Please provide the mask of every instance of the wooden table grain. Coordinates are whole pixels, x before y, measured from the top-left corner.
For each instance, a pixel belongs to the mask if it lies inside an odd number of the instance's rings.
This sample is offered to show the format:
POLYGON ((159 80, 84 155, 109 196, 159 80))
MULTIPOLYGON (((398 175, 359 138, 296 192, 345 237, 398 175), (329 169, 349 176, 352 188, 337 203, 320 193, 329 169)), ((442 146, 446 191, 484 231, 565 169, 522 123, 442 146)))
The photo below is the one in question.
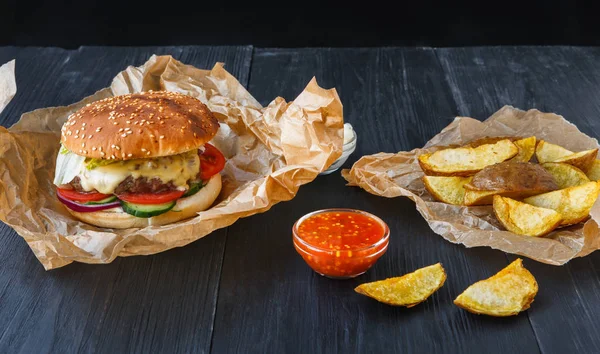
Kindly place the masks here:
MULTIPOLYGON (((450 243, 432 232, 407 198, 378 198, 357 188, 347 188, 339 173, 320 177, 302 188, 292 201, 280 203, 266 213, 249 217, 187 246, 152 256, 120 258, 108 265, 74 264, 46 273, 21 238, 11 228, 0 224, 0 353, 131 352, 268 353, 391 352, 486 353, 526 352, 531 353, 600 352, 600 252, 578 259, 558 268, 525 259, 525 265, 536 277, 541 288, 530 310, 512 318, 492 318, 470 314, 452 305, 452 299, 469 285, 495 273, 515 257, 489 248, 468 248, 450 243), (376 213, 389 224, 392 233, 388 252, 368 273, 350 281, 329 280, 313 273, 293 250, 290 228, 295 220, 306 212, 326 207, 353 207, 376 213), (445 286, 424 303, 411 309, 388 307, 352 292, 358 283, 399 275, 441 261, 449 274, 445 286)), ((346 164, 347 168, 364 154, 408 150, 419 147, 459 115, 484 119, 507 103, 522 109, 535 108, 563 115, 587 134, 597 138, 600 125, 600 48, 558 47, 390 48, 335 48, 273 49, 247 46, 225 47, 190 46, 186 47, 84 47, 77 49, 0 47, 0 64, 16 57, 17 96, 0 116, 0 125, 11 126, 26 110, 72 103, 110 84, 111 79, 128 65, 140 65, 152 54, 169 54, 186 63, 208 69, 218 60, 264 105, 277 96, 294 99, 314 75, 322 87, 336 87, 343 102, 345 119, 358 131, 358 147, 346 164)))

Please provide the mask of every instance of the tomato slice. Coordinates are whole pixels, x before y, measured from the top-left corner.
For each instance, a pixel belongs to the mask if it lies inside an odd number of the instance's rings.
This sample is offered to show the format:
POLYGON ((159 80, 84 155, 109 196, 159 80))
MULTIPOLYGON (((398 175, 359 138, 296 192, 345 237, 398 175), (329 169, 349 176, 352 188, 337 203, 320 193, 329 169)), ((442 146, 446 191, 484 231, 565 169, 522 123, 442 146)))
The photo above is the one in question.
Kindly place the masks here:
POLYGON ((98 201, 109 197, 111 194, 104 194, 97 192, 86 192, 82 193, 72 189, 67 189, 57 188, 57 193, 61 195, 63 198, 77 202, 83 203, 93 201, 98 201))
POLYGON ((217 148, 212 145, 208 143, 204 145, 205 149, 204 152, 199 154, 201 164, 200 165, 200 173, 199 175, 202 180, 209 180, 212 176, 217 174, 224 168, 225 164, 225 158, 221 152, 217 148))
POLYGON ((137 204, 161 204, 173 201, 180 198, 186 191, 172 190, 174 191, 170 191, 158 193, 125 193, 117 195, 118 198, 126 202, 137 204))

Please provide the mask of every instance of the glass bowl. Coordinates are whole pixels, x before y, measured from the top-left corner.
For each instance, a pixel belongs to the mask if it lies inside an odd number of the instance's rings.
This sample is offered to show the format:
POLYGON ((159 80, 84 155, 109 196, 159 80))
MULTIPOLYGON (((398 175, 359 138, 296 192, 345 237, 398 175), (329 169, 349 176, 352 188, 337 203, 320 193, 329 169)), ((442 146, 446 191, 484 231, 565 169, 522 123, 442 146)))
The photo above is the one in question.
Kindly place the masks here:
MULTIPOLYGON (((338 208, 332 208, 315 211, 307 214, 297 220, 293 227, 293 241, 295 249, 315 272, 326 277, 337 279, 344 279, 353 278, 366 272, 388 249, 390 230, 386 223, 377 216, 361 210, 338 208), (326 247, 310 243, 301 237, 299 229, 302 224, 314 216, 327 213, 331 215, 362 216, 355 220, 362 219, 377 223, 381 228, 381 235, 370 241, 365 241, 358 247, 342 244, 354 236, 345 235, 346 239, 340 239, 340 245, 332 248, 331 244, 326 247)), ((365 238, 372 229, 359 228, 357 232, 359 239, 365 238)), ((337 223, 331 225, 341 225, 337 223)))

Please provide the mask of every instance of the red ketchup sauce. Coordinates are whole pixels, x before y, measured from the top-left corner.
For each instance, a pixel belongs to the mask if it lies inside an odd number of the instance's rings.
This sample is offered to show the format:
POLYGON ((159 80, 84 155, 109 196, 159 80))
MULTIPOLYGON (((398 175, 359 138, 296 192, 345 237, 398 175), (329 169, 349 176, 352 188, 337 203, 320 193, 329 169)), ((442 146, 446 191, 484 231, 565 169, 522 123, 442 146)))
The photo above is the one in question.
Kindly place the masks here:
POLYGON ((387 226, 381 219, 362 211, 345 209, 334 209, 314 212, 303 217, 294 225, 294 245, 297 251, 311 268, 321 275, 334 278, 351 278, 359 275, 367 271, 387 249, 389 241, 389 230, 387 226))

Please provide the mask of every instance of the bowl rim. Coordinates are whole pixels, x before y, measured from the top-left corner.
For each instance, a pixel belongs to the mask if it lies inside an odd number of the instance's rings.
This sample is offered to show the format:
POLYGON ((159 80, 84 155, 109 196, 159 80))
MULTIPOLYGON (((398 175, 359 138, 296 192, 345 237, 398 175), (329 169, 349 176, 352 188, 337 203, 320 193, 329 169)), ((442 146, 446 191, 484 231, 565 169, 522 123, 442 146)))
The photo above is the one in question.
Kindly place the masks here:
POLYGON ((327 252, 335 252, 336 250, 321 247, 310 244, 299 236, 298 231, 300 224, 312 216, 328 212, 347 212, 364 215, 378 222, 383 228, 383 237, 376 242, 368 246, 355 249, 349 249, 353 252, 357 252, 375 249, 389 241, 390 230, 387 224, 379 217, 371 213, 362 210, 349 208, 328 208, 314 211, 306 214, 298 219, 294 224, 292 229, 293 235, 293 240, 314 251, 327 252))

